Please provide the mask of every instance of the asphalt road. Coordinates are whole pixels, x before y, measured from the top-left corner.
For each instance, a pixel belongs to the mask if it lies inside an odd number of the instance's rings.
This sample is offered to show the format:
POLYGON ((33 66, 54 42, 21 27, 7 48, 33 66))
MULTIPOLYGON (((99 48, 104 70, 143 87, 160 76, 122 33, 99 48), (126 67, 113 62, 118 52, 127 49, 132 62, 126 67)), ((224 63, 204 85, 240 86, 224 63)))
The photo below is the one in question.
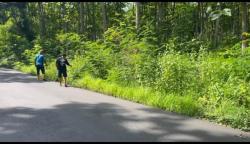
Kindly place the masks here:
POLYGON ((250 134, 239 130, 219 125, 203 120, 199 120, 153 108, 113 97, 82 89, 67 87, 60 87, 58 83, 37 81, 36 77, 21 73, 14 70, 0 68, 0 141, 25 142, 29 142, 33 141, 38 142, 42 141, 45 142, 98 142, 154 142, 163 141, 167 142, 184 141, 210 141, 214 142, 219 141, 250 141, 250 134))

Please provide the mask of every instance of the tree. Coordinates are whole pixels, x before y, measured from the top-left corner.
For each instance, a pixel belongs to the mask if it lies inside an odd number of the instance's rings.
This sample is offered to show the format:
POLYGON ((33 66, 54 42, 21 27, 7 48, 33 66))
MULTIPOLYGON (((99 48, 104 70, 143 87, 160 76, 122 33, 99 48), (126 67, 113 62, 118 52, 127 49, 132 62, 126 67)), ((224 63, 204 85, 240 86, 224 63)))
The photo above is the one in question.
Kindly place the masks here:
POLYGON ((62 2, 61 5, 61 12, 62 16, 61 14, 62 18, 62 27, 65 33, 66 32, 68 31, 67 22, 67 17, 66 13, 67 11, 66 6, 66 2, 62 2))
POLYGON ((220 37, 219 32, 220 28, 219 30, 220 26, 220 17, 224 15, 225 16, 231 16, 231 9, 227 8, 223 8, 225 9, 221 10, 221 4, 219 3, 217 3, 217 9, 213 11, 210 5, 207 10, 207 11, 209 14, 210 12, 209 17, 213 23, 214 20, 215 22, 215 27, 214 31, 211 32, 215 33, 213 35, 212 44, 213 48, 217 48, 219 43, 220 37))
POLYGON ((138 33, 140 28, 141 22, 141 3, 139 2, 135 2, 136 8, 136 25, 137 33, 138 33))
POLYGON ((96 22, 96 18, 95 14, 97 14, 95 12, 96 8, 96 4, 97 3, 93 2, 91 4, 92 9, 91 12, 92 12, 91 15, 92 20, 91 23, 92 32, 91 30, 92 34, 92 40, 96 40, 97 33, 96 22))
POLYGON ((79 10, 80 16, 80 34, 84 34, 83 33, 85 29, 84 28, 85 25, 84 24, 84 7, 85 9, 84 4, 83 2, 79 2, 79 4, 80 12, 79 10))
POLYGON ((107 16, 106 7, 106 3, 105 2, 101 2, 102 15, 103 23, 103 31, 105 32, 107 30, 108 24, 107 16))
POLYGON ((243 2, 241 3, 242 11, 242 52, 243 54, 244 50, 248 45, 246 38, 246 34, 245 36, 244 33, 247 33, 248 29, 247 27, 248 25, 248 11, 247 2, 243 2))
MULTIPOLYGON (((220 28, 219 30, 220 26, 220 20, 218 17, 215 21, 215 30, 213 38, 214 38, 213 41, 213 47, 216 48, 218 47, 219 38, 220 38, 219 32, 220 28)), ((221 10, 221 6, 220 3, 217 3, 217 10, 220 11, 221 10)))
POLYGON ((162 22, 164 17, 163 16, 163 3, 162 2, 158 2, 157 4, 157 8, 156 11, 157 9, 157 13, 156 28, 158 36, 162 37, 161 36, 161 33, 160 32, 162 29, 162 24, 163 26, 162 22))
POLYGON ((45 35, 45 25, 44 16, 44 12, 43 3, 42 2, 38 2, 39 17, 39 23, 40 27, 39 25, 40 32, 38 33, 40 33, 40 37, 43 42, 45 35))

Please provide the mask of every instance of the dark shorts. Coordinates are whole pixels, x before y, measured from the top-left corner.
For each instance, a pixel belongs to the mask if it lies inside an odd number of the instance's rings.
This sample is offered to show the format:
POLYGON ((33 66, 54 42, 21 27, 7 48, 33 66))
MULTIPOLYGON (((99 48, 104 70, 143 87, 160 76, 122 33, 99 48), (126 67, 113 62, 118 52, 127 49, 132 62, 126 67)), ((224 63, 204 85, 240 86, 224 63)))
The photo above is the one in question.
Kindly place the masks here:
POLYGON ((63 77, 67 77, 67 70, 65 69, 58 69, 58 77, 61 78, 63 74, 63 77))
POLYGON ((43 73, 41 74, 45 74, 45 71, 44 66, 40 65, 36 65, 37 75, 40 75, 40 71, 43 73))

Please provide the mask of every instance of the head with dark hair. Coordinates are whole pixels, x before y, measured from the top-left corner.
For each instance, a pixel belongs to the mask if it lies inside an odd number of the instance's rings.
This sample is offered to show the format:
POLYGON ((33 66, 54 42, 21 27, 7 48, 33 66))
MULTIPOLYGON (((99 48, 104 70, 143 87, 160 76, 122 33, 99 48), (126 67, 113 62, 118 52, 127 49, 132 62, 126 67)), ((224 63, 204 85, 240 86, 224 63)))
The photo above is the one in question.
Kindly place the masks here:
POLYGON ((64 52, 62 55, 65 59, 66 55, 64 52))
POLYGON ((40 54, 44 54, 44 50, 40 50, 40 54))
POLYGON ((56 50, 56 55, 60 57, 61 55, 61 53, 59 49, 56 50))

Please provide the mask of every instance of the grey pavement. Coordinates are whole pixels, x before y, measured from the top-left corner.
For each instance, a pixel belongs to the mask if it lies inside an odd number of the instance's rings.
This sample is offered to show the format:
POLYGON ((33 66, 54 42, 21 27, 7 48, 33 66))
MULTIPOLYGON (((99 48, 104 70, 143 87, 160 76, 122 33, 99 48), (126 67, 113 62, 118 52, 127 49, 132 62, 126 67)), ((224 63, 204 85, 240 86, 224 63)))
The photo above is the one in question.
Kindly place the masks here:
POLYGON ((158 142, 162 141, 167 142, 175 142, 179 141, 184 142, 192 141, 213 142, 250 142, 250 133, 212 123, 205 120, 200 120, 150 107, 124 100, 79 88, 67 87, 60 87, 58 83, 52 82, 37 81, 36 77, 10 69, 0 68, 0 142, 94 142, 158 142))

